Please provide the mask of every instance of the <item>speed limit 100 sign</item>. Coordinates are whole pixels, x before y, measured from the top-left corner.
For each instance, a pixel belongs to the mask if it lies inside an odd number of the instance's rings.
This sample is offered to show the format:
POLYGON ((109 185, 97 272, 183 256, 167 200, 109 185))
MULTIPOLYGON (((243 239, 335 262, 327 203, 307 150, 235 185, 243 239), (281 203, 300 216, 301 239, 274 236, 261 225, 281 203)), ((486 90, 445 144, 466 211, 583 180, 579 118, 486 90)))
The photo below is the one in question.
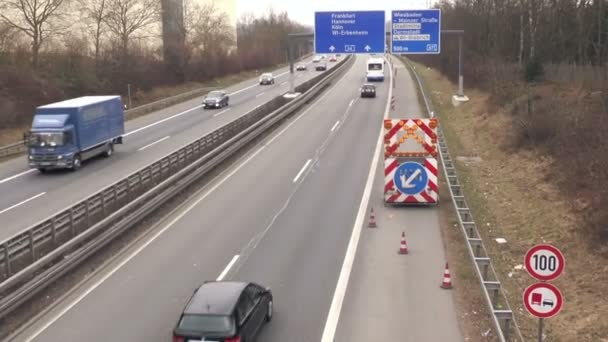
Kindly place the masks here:
POLYGON ((560 276, 565 266, 565 260, 560 250, 551 245, 542 244, 535 246, 528 251, 525 258, 525 266, 528 273, 535 278, 542 281, 548 281, 553 280, 560 276))

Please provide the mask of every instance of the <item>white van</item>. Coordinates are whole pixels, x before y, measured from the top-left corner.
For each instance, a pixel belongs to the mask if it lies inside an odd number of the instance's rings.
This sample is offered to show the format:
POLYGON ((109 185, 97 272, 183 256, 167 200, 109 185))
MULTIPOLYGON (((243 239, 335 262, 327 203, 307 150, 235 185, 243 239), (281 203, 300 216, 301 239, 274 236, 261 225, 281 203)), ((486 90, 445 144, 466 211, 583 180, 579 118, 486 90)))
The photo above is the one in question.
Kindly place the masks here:
POLYGON ((367 81, 384 81, 384 59, 379 57, 373 57, 368 59, 366 67, 366 75, 367 81))

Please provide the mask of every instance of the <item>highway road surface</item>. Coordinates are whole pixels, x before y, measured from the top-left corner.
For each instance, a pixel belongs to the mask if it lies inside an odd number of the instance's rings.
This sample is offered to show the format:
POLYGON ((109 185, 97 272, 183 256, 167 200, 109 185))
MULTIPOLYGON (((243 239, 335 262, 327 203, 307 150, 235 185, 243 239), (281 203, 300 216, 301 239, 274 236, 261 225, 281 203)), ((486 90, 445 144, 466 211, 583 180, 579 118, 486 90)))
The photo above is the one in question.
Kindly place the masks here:
MULTIPOLYGON (((237 118, 259 105, 289 90, 290 86, 288 68, 281 68, 274 73, 277 77, 274 85, 260 86, 255 78, 227 88, 230 98, 230 106, 221 109, 205 110, 201 107, 202 98, 197 98, 128 122, 126 126, 126 135, 123 145, 117 145, 115 154, 110 158, 98 158, 85 163, 82 169, 77 172, 62 170, 41 174, 37 170, 28 168, 26 157, 16 158, 0 164, 0 221, 4 223, 0 229, 0 241, 1 241, 89 196, 102 188, 151 163, 179 148, 237 118)), ((308 60, 309 67, 307 71, 295 72, 295 85, 299 84, 313 77, 319 73, 312 68, 313 64, 308 60)), ((336 63, 327 63, 331 67, 336 63)))
POLYGON ((350 235, 361 231, 369 199, 375 206, 382 197, 378 185, 384 174, 377 171, 379 133, 390 89, 389 82, 378 83, 378 98, 360 99, 358 89, 364 81, 365 57, 359 56, 348 72, 309 107, 254 148, 252 152, 226 171, 175 212, 157 225, 152 232, 78 287, 56 306, 31 322, 15 337, 14 341, 169 341, 177 317, 194 289, 206 279, 224 279, 255 281, 272 288, 275 299, 275 314, 272 322, 264 327, 258 340, 299 342, 392 340, 401 341, 434 341, 439 339, 413 339, 394 334, 398 330, 411 330, 424 337, 445 337, 438 331, 443 329, 454 334, 440 341, 461 341, 449 292, 439 292, 441 269, 435 264, 443 255, 435 208, 394 211, 400 222, 411 218, 418 226, 416 239, 429 244, 427 253, 422 245, 412 245, 413 254, 406 257, 397 255, 398 239, 393 239, 391 230, 397 233, 400 224, 386 224, 384 213, 379 231, 361 233, 359 256, 354 251, 350 235), (351 274, 342 266, 346 257, 355 259, 351 274), (409 274, 391 275, 400 271, 424 276, 417 281, 409 274), (343 304, 336 310, 337 299, 344 299, 343 304), (374 265, 360 258, 372 258, 374 265), (435 330, 423 334, 422 329, 435 330))
MULTIPOLYGON (((367 217, 362 229, 360 241, 348 285, 336 334, 336 341, 361 341, 380 340, 440 342, 446 341, 455 342, 464 340, 459 328, 452 292, 440 288, 446 260, 440 232, 438 207, 387 207, 383 206, 384 176, 384 166, 381 161, 377 165, 372 194, 367 212, 374 207, 378 228, 374 229, 367 228, 367 217), (405 232, 408 251, 407 255, 399 255, 401 232, 405 232)), ((389 111, 389 118, 413 118, 428 117, 418 101, 416 92, 417 86, 405 67, 397 58, 391 58, 397 71, 393 93, 395 97, 395 110, 389 111)), ((449 205, 448 199, 443 199, 444 205, 449 205)))

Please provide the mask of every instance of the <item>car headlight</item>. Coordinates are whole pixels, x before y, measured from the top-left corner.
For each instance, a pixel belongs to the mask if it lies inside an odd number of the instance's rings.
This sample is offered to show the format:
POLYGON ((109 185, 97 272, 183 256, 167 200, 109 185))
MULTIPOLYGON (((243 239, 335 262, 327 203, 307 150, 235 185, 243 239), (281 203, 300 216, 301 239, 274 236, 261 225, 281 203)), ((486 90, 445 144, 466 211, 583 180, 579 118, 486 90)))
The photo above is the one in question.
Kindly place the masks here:
POLYGON ((63 156, 62 155, 58 155, 57 159, 59 160, 63 159, 63 156))

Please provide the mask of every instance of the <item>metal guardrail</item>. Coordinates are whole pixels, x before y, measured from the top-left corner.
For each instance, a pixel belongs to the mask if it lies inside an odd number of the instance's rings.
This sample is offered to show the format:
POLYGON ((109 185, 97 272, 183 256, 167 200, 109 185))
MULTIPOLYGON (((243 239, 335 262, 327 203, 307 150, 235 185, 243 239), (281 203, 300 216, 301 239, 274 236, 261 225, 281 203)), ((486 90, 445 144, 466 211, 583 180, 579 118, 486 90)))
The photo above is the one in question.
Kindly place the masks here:
MULTIPOLYGON (((202 87, 193 90, 158 100, 132 108, 125 110, 125 119, 129 120, 136 117, 155 111, 167 108, 173 105, 181 103, 204 95, 213 90, 220 89, 220 87, 202 87)), ((0 146, 0 158, 11 156, 25 152, 27 149, 23 140, 20 141, 3 146, 0 146)), ((300 57, 300 60, 307 58, 312 54, 308 54, 300 57)))
POLYGON ((324 89, 344 67, 351 58, 346 58, 333 68, 300 85, 296 89, 302 95, 290 100, 281 95, 266 103, 255 108, 239 118, 148 165, 49 218, 40 222, 0 243, 0 318, 4 316, 104 246, 114 238, 138 222, 248 143, 284 118, 293 113, 324 89))
MULTIPOLYGON (((467 243, 467 247, 483 292, 486 303, 492 315, 492 320, 499 339, 503 342, 512 341, 524 341, 523 337, 515 319, 507 298, 503 290, 499 279, 492 264, 491 259, 485 248, 474 219, 466 200, 463 188, 459 181, 454 163, 450 155, 440 122, 438 129, 439 154, 448 185, 454 208, 457 213, 459 224, 467 243), (512 334, 514 328, 516 334, 512 334)), ((431 99, 423 81, 409 60, 405 60, 409 69, 416 78, 429 115, 433 117, 435 113, 431 99)))

